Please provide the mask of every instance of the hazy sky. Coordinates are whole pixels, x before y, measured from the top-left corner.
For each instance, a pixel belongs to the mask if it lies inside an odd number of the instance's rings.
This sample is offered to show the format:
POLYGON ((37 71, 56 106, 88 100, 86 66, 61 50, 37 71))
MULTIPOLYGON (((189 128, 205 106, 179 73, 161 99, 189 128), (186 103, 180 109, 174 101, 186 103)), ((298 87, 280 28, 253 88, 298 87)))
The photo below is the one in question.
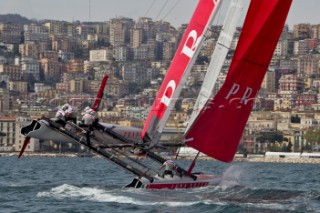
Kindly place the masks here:
MULTIPOLYGON (((17 13, 28 18, 41 19, 50 19, 70 21, 74 20, 87 21, 91 20, 92 21, 105 21, 113 18, 122 16, 132 18, 135 20, 140 17, 145 16, 153 18, 155 20, 162 20, 170 22, 176 27, 188 22, 196 5, 199 0, 0 0, 0 14, 17 13), (90 18, 89 16, 89 2, 91 2, 91 7, 90 18)), ((287 20, 287 23, 291 26, 297 23, 308 23, 315 24, 320 23, 320 0, 294 0, 287 20)), ((231 0, 223 0, 223 8, 227 8, 224 6, 231 0)))

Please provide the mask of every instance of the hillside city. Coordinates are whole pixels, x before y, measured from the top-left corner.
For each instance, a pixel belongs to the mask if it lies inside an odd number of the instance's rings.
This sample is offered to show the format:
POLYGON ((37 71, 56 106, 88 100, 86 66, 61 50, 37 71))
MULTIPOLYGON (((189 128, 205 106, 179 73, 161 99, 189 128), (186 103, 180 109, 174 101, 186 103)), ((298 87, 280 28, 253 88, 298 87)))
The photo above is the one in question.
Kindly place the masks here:
MULTIPOLYGON (((0 152, 20 151, 24 139, 20 132, 21 127, 42 116, 50 118, 55 116, 56 111, 65 103, 71 104, 78 114, 87 106, 92 105, 104 74, 109 76, 105 92, 98 114, 100 121, 129 126, 142 127, 147 116, 159 87, 166 73, 187 25, 174 28, 169 22, 155 21, 147 17, 142 17, 137 20, 123 17, 115 18, 105 22, 71 22, 52 20, 35 21, 16 15, 0 15, 0 114, 0 152)), ((308 23, 295 24, 291 30, 286 24, 279 40, 271 62, 241 140, 238 153, 264 153, 268 151, 303 152, 315 152, 320 148, 320 134, 318 129, 320 122, 320 53, 320 25, 312 25, 308 23)), ((211 26, 206 35, 206 39, 168 122, 161 141, 180 141, 204 77, 222 26, 211 26)), ((81 148, 73 144, 60 144, 56 142, 32 139, 26 151, 74 151, 79 152, 81 148)), ((222 86, 232 59, 241 31, 238 27, 222 70, 214 89, 214 94, 222 86)))

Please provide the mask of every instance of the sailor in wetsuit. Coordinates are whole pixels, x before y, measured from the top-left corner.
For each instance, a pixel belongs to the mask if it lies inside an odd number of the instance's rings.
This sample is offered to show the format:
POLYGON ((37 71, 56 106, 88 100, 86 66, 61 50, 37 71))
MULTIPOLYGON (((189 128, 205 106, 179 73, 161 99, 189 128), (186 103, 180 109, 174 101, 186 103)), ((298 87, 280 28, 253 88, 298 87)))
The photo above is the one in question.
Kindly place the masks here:
POLYGON ((165 161, 161 167, 160 168, 161 170, 164 166, 165 168, 163 175, 163 177, 166 175, 171 175, 172 178, 174 174, 173 175, 173 171, 175 168, 176 167, 174 162, 172 162, 174 161, 170 159, 166 161, 165 161))

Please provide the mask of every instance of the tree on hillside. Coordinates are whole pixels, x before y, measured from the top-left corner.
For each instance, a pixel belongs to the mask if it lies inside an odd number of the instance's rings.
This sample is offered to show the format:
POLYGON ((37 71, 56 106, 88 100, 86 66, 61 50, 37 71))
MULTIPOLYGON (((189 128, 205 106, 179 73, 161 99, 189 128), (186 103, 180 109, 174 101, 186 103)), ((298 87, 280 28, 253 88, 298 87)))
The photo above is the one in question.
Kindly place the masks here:
POLYGON ((315 129, 310 129, 306 131, 305 136, 304 135, 306 142, 307 140, 307 146, 311 148, 312 149, 315 145, 319 145, 320 143, 320 129, 314 130, 315 129))
POLYGON ((262 133, 261 136, 257 137, 257 139, 255 139, 261 143, 268 142, 269 142, 273 143, 278 142, 280 143, 284 141, 285 139, 283 135, 280 131, 274 131, 276 132, 272 132, 262 133))
POLYGON ((290 140, 288 143, 289 144, 283 143, 280 150, 282 152, 292 152, 292 144, 290 140))

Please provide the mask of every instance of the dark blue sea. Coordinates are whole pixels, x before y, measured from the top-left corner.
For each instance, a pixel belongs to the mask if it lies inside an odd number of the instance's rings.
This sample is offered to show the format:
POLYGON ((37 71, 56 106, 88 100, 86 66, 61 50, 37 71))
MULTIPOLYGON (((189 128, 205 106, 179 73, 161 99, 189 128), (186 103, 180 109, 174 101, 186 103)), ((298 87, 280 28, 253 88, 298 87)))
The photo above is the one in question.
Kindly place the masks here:
MULTIPOLYGON (((264 213, 277 212, 320 212, 320 164, 258 163, 234 162, 230 164, 226 164, 214 161, 198 161, 195 171, 217 174, 223 174, 223 180, 220 185, 203 188, 193 189, 165 190, 128 189, 122 187, 130 182, 133 176, 115 165, 103 159, 97 158, 33 158, 27 157, 19 159, 12 157, 0 157, 0 212, 8 213, 19 212, 32 212, 36 213, 55 212, 81 213, 86 212, 117 212, 124 213, 128 212, 165 213, 178 213, 235 212, 260 212, 264 213)), ((186 161, 178 161, 179 165, 191 163, 186 161)))

